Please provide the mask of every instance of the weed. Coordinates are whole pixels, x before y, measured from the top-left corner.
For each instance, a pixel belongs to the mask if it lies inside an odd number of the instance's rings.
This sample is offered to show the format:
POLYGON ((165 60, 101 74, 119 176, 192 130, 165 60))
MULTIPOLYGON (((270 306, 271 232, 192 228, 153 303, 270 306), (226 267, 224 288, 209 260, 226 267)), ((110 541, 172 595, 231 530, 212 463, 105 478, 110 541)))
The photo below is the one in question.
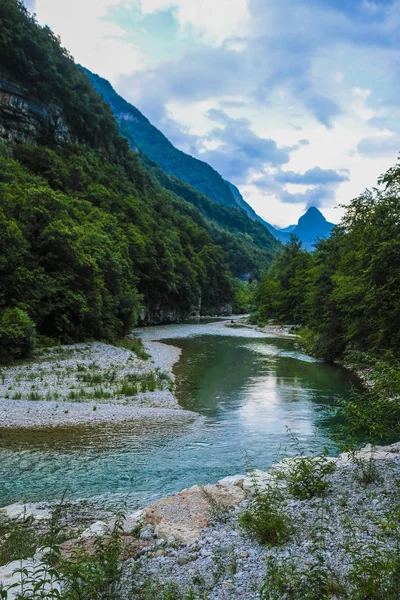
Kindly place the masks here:
POLYGON ((382 478, 379 471, 374 454, 375 452, 375 448, 371 446, 369 455, 368 456, 364 453, 354 450, 349 450, 349 456, 355 467, 354 475, 356 480, 363 485, 368 485, 380 482, 382 478))
POLYGON ((272 485, 268 485, 265 489, 261 489, 254 471, 251 472, 254 494, 247 509, 242 512, 239 516, 239 524, 249 533, 256 538, 259 542, 273 546, 277 546, 283 544, 289 539, 292 528, 289 518, 282 509, 282 497, 278 488, 272 485))
POLYGON ((136 338, 130 337, 128 338, 123 338, 117 341, 116 346, 129 350, 135 353, 137 357, 143 360, 147 360, 151 357, 146 351, 143 345, 143 342, 141 338, 136 338))
POLYGON ((201 491, 210 507, 212 519, 216 522, 226 522, 229 510, 227 506, 216 498, 205 486, 201 486, 201 491))
POLYGON ((289 429, 288 434, 292 451, 296 456, 284 465, 282 469, 276 470, 276 476, 287 481, 289 491, 295 497, 301 500, 324 496, 329 487, 329 482, 326 478, 335 471, 335 463, 324 454, 318 453, 311 456, 306 456, 304 450, 301 446, 298 440, 289 429))

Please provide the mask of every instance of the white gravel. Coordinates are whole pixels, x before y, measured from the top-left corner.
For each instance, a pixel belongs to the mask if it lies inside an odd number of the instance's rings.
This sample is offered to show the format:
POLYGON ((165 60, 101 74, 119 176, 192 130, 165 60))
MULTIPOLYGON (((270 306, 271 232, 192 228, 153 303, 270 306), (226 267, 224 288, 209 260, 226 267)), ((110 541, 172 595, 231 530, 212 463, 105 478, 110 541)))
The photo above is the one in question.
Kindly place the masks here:
POLYGON ((35 359, 24 364, 1 369, 0 374, 0 428, 10 428, 84 424, 143 419, 160 420, 193 420, 197 414, 180 408, 174 394, 174 376, 171 368, 179 360, 181 349, 158 342, 148 341, 143 345, 150 356, 148 360, 139 359, 132 351, 98 342, 57 347, 38 354, 35 359), (142 389, 141 380, 152 373, 157 382, 156 389, 142 389), (123 390, 123 384, 128 382, 128 386, 135 377, 139 377, 136 394, 123 390))
POLYGON ((108 422, 117 422, 142 419, 165 422, 169 420, 175 422, 179 420, 189 421, 197 418, 199 414, 189 411, 172 409, 129 406, 113 404, 97 404, 90 402, 81 403, 44 401, 35 402, 20 400, 0 400, 0 427, 7 428, 14 428, 48 426, 55 426, 83 424, 92 424, 108 422))
MULTIPOLYGON (((343 457, 338 460, 335 472, 329 477, 330 486, 326 497, 300 501, 284 490, 281 510, 288 515, 293 526, 292 534, 287 542, 275 548, 260 544, 241 529, 237 519, 240 513, 247 508, 249 501, 245 500, 231 512, 224 522, 217 522, 203 531, 202 535, 192 543, 187 545, 154 539, 153 545, 142 552, 142 557, 135 561, 131 560, 125 564, 125 597, 132 597, 132 587, 135 592, 140 582, 150 578, 159 587, 173 581, 182 590, 194 590, 196 598, 206 597, 210 600, 259 600, 261 588, 265 580, 268 568, 267 561, 272 559, 288 573, 293 565, 304 578, 321 563, 334 581, 341 582, 351 590, 348 577, 355 559, 376 553, 376 559, 396 553, 396 538, 387 523, 399 503, 400 481, 400 444, 396 444, 382 459, 382 452, 375 461, 380 480, 369 484, 362 484, 357 478, 357 466, 343 457)), ((282 594, 278 600, 287 600, 293 596, 282 594)), ((333 600, 352 596, 332 595, 333 600)))

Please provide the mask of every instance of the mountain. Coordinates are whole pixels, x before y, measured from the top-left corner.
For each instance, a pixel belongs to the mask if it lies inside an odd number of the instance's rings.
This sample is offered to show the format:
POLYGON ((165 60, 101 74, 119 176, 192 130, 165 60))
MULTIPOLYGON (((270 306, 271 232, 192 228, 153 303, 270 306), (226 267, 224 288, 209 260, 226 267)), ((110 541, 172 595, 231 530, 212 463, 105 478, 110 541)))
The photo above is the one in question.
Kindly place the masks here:
POLYGON ((294 228, 295 230, 296 225, 294 224, 295 225, 291 225, 284 228, 282 228, 279 230, 280 232, 289 233, 293 231, 294 228))
POLYGON ((120 131, 130 142, 132 147, 138 148, 149 158, 157 163, 163 171, 174 176, 191 185, 214 201, 227 206, 235 206, 236 204, 228 183, 210 165, 179 150, 135 107, 118 94, 107 80, 83 67, 85 73, 95 88, 106 102, 110 105, 119 125, 120 131))
MULTIPOLYGON (((134 106, 128 102, 118 94, 107 80, 83 67, 81 67, 102 97, 110 106, 116 118, 120 132, 129 140, 131 147, 137 150, 159 166, 163 172, 188 184, 207 197, 217 203, 233 209, 238 209, 244 213, 253 221, 262 224, 274 238, 285 244, 289 241, 291 233, 295 233, 302 241, 305 249, 312 250, 314 241, 318 238, 324 238, 328 236, 333 225, 327 222, 318 209, 312 208, 302 217, 297 225, 291 225, 283 229, 278 229, 260 217, 244 199, 237 187, 228 181, 224 180, 211 166, 179 150, 134 106)), ((168 183, 163 179, 163 185, 168 187, 168 183)), ((225 226, 220 219, 219 226, 225 226)))
POLYGON ((118 94, 107 80, 83 67, 81 67, 95 88, 106 102, 110 105, 118 124, 120 132, 129 140, 131 147, 137 150, 156 163, 165 172, 185 182, 215 202, 245 212, 249 218, 262 224, 268 228, 268 224, 247 204, 237 187, 225 179, 208 164, 189 155, 179 150, 135 107, 118 94))
POLYGON ((315 207, 310 207, 304 215, 299 220, 297 226, 293 229, 291 233, 297 235, 302 242, 305 249, 310 250, 314 250, 314 245, 317 239, 323 239, 328 238, 335 224, 328 222, 321 212, 315 207))
POLYGON ((256 277, 259 271, 267 269, 278 246, 274 235, 266 229, 266 224, 244 200, 236 186, 225 180, 209 165, 179 150, 136 108, 119 95, 107 80, 81 67, 96 90, 113 111, 120 133, 127 138, 132 148, 138 153, 146 167, 163 187, 168 189, 197 207, 211 224, 214 237, 227 253, 233 275, 241 278, 256 277))
POLYGON ((302 242, 303 248, 309 251, 314 251, 314 246, 318 239, 324 239, 329 237, 334 224, 327 221, 317 207, 310 207, 305 214, 301 217, 296 225, 291 225, 285 228, 281 229, 276 228, 264 221, 265 225, 271 233, 276 239, 285 244, 289 241, 292 234, 297 236, 302 242))

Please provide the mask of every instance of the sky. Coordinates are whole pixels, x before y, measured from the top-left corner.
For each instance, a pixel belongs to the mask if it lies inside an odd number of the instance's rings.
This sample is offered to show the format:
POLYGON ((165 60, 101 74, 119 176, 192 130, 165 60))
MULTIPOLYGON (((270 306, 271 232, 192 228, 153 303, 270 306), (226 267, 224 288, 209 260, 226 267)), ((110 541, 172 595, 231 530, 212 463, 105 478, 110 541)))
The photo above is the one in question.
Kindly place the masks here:
POLYGON ((143 112, 177 147, 207 162, 238 187, 247 202, 267 221, 283 227, 296 222, 309 206, 318 206, 330 221, 338 222, 344 210, 337 206, 346 204, 365 189, 375 186, 378 177, 396 162, 400 145, 400 104, 398 100, 400 73, 400 0, 26 0, 27 7, 36 13, 38 21, 51 27, 78 62, 109 80, 119 93, 143 112))

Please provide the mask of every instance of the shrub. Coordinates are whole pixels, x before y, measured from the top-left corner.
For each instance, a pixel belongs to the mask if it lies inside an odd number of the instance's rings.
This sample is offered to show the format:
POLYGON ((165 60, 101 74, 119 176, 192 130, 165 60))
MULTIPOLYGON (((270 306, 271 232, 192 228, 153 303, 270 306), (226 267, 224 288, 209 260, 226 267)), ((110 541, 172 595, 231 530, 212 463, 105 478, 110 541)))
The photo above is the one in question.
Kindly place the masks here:
POLYGON ((0 360, 6 360, 24 358, 28 356, 34 348, 36 338, 35 325, 26 312, 18 308, 6 309, 2 314, 0 318, 0 360))

